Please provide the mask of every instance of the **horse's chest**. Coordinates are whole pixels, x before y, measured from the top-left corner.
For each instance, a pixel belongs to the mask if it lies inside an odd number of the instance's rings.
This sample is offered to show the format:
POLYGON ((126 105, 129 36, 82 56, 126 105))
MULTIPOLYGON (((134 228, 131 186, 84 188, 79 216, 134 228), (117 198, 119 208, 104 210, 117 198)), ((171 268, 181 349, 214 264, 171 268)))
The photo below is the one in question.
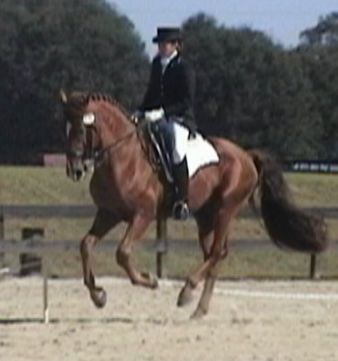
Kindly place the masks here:
POLYGON ((90 183, 90 192, 94 202, 98 207, 109 208, 115 207, 118 205, 122 205, 122 200, 117 188, 110 179, 109 182, 105 177, 99 176, 94 174, 94 175, 90 183))

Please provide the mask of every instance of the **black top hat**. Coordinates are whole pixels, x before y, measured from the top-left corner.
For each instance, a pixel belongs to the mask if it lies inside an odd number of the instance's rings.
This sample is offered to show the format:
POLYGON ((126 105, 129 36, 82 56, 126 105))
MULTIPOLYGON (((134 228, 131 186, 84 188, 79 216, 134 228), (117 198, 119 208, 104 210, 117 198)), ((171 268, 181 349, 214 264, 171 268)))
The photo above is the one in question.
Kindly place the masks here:
POLYGON ((165 41, 178 41, 182 40, 182 36, 180 30, 180 28, 172 27, 160 27, 158 28, 157 29, 157 34, 153 39, 153 43, 157 43, 165 41))

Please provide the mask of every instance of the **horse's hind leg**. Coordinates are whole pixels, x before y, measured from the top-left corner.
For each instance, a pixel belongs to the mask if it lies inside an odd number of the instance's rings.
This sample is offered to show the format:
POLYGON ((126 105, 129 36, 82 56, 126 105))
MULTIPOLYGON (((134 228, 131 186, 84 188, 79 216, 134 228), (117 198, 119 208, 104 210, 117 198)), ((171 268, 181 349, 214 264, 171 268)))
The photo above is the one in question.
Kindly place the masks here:
POLYGON ((191 318, 199 318, 207 314, 216 279, 222 262, 226 257, 228 253, 228 236, 230 232, 231 222, 234 218, 239 208, 239 205, 231 207, 225 208, 219 211, 216 224, 214 242, 210 251, 210 260, 209 265, 201 272, 205 274, 205 280, 203 289, 197 308, 191 316, 191 318))
POLYGON ((106 294, 105 290, 101 287, 96 286, 95 279, 92 267, 93 259, 92 257, 93 249, 98 240, 102 238, 105 234, 119 222, 119 219, 116 218, 114 214, 108 211, 101 209, 99 209, 96 215, 93 225, 88 233, 81 242, 80 249, 82 261, 83 272, 84 282, 88 289, 92 300, 97 307, 104 307, 106 300, 106 294))
MULTIPOLYGON (((209 307, 210 302, 214 287, 219 271, 221 264, 221 259, 211 268, 207 275, 205 280, 203 289, 198 305, 196 309, 190 317, 196 319, 203 316, 208 313, 209 307)), ((222 255, 222 261, 227 255, 227 241, 225 241, 224 247, 224 251, 222 255)))
MULTIPOLYGON (((198 230, 199 245, 203 253, 203 258, 206 262, 210 254, 211 246, 213 242, 214 236, 214 223, 213 212, 210 207, 206 207, 195 216, 197 224, 198 230)), ((181 292, 180 297, 179 295, 177 303, 178 307, 187 305, 192 300, 193 296, 192 294, 195 287, 192 284, 192 287, 184 287, 181 292)))
POLYGON ((191 291, 202 279, 206 278, 206 280, 198 306, 192 317, 199 317, 207 313, 214 285, 218 272, 218 265, 221 260, 224 259, 227 253, 227 236, 229 232, 230 224, 234 217, 238 209, 238 205, 230 206, 229 202, 227 207, 222 208, 217 211, 214 226, 214 236, 210 251, 203 264, 198 267, 188 278, 179 295, 178 301, 178 305, 184 305, 190 298, 191 291))

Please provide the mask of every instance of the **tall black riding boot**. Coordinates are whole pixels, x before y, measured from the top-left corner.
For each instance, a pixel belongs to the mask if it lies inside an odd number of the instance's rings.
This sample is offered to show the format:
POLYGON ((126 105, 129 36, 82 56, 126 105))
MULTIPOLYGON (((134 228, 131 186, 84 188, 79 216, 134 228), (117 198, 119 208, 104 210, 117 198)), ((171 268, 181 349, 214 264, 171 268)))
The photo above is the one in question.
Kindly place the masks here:
POLYGON ((178 164, 174 164, 173 173, 174 180, 176 188, 176 199, 173 208, 173 218, 180 220, 185 220, 189 217, 188 196, 189 177, 186 157, 182 162, 178 164))

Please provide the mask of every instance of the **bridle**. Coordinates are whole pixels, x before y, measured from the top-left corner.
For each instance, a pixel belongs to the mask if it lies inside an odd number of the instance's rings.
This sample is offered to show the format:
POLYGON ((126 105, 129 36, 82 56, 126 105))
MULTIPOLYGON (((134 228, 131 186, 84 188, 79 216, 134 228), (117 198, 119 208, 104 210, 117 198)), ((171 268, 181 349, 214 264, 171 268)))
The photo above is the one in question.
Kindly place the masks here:
POLYGON ((101 149, 96 147, 94 140, 94 133, 96 132, 96 128, 92 125, 86 125, 82 124, 81 126, 84 134, 84 150, 75 149, 75 150, 72 149, 67 153, 77 158, 81 158, 87 166, 92 166, 97 167, 101 165, 103 161, 103 158, 106 152, 118 147, 129 138, 135 134, 139 135, 141 130, 144 126, 144 124, 137 124, 134 129, 130 131, 110 144, 101 149))

